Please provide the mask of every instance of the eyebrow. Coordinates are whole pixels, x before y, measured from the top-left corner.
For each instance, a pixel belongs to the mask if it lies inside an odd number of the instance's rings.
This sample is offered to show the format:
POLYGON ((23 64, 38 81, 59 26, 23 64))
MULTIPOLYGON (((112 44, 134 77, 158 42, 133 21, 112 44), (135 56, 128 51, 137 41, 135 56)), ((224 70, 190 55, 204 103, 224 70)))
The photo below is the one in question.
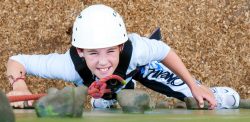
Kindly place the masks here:
POLYGON ((86 51, 88 52, 97 52, 97 50, 93 49, 89 50, 86 51))
POLYGON ((107 50, 114 50, 119 47, 112 47, 107 50))
MULTIPOLYGON (((89 49, 91 50, 87 50, 87 52, 98 52, 97 49, 89 49)), ((111 47, 107 49, 108 51, 110 50, 114 50, 119 47, 111 47)))

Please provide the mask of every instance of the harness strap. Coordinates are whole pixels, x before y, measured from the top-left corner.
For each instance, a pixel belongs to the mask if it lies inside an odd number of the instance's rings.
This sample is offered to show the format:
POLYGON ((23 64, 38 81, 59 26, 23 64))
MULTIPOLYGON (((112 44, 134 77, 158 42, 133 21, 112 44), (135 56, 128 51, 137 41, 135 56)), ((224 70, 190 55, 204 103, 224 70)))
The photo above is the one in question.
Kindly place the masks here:
POLYGON ((119 59, 119 63, 117 67, 114 72, 114 74, 115 74, 122 77, 124 79, 128 78, 126 76, 126 72, 129 66, 130 61, 132 56, 132 53, 133 49, 131 41, 128 40, 124 45, 123 51, 121 53, 119 59))
POLYGON ((70 55, 76 70, 80 76, 84 81, 84 85, 89 86, 90 86, 90 84, 94 81, 92 77, 93 76, 91 72, 87 66, 86 62, 85 62, 84 58, 81 58, 78 54, 76 48, 77 47, 71 46, 70 51, 70 55))
POLYGON ((161 31, 159 26, 149 37, 149 39, 162 40, 161 31))

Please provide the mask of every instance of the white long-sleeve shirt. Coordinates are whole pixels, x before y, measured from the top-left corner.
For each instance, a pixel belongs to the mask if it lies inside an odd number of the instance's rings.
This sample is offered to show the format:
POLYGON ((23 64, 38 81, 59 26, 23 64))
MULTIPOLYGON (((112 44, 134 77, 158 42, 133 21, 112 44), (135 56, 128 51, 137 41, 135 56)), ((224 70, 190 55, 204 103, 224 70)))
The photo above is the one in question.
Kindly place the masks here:
MULTIPOLYGON (((56 79, 60 79, 71 82, 78 85, 82 85, 84 81, 83 80, 75 69, 74 65, 70 56, 69 49, 65 54, 51 53, 53 54, 43 55, 25 55, 21 54, 14 56, 10 57, 10 59, 14 60, 22 64, 23 65, 25 69, 27 74, 32 75, 38 76, 44 78, 56 79)), ((170 47, 162 41, 153 40, 147 39, 149 38, 139 36, 138 34, 132 33, 134 34, 129 34, 129 39, 130 39, 132 43, 133 49, 131 60, 128 69, 126 73, 128 74, 139 66, 145 65, 153 61, 160 61, 164 59, 167 55, 170 50, 170 47)), ((131 77, 130 79, 126 79, 127 81, 131 80, 131 77)))

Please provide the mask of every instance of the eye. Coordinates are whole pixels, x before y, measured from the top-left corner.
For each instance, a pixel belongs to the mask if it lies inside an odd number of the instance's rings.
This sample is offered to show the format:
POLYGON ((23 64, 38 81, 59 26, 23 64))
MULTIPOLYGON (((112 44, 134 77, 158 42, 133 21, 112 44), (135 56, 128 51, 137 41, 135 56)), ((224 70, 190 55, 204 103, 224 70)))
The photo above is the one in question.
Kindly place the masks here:
POLYGON ((112 53, 116 51, 114 50, 116 49, 112 48, 108 50, 107 49, 107 53, 112 53))
POLYGON ((97 53, 96 52, 93 52, 89 53, 89 55, 97 55, 97 53))
POLYGON ((86 53, 89 55, 97 55, 99 53, 95 51, 90 51, 86 53))
POLYGON ((114 50, 109 50, 108 53, 116 52, 114 50))

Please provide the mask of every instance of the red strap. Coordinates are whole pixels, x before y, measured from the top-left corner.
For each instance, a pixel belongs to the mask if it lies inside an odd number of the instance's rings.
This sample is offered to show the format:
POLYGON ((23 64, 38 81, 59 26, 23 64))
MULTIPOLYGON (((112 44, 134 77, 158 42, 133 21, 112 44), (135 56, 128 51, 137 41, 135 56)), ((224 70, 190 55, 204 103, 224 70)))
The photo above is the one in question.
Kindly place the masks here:
POLYGON ((42 97, 46 95, 47 94, 34 94, 30 95, 24 95, 12 96, 8 96, 9 102, 13 102, 24 101, 33 100, 37 100, 42 97))
POLYGON ((13 82, 9 84, 12 86, 13 86, 14 83, 20 80, 25 80, 25 76, 22 76, 15 78, 11 75, 9 75, 8 78, 10 78, 14 81, 13 82))
POLYGON ((90 86, 88 90, 88 95, 89 93, 92 97, 97 98, 101 98, 105 93, 109 93, 112 91, 110 89, 106 89, 107 86, 106 82, 94 81, 96 82, 93 82, 90 86))
POLYGON ((107 86, 106 81, 110 80, 111 79, 116 79, 122 83, 124 86, 126 83, 120 76, 116 75, 111 75, 109 76, 108 76, 99 80, 100 81, 95 81, 89 86, 88 90, 88 94, 95 98, 100 98, 106 93, 111 93, 111 89, 107 89, 107 86))

